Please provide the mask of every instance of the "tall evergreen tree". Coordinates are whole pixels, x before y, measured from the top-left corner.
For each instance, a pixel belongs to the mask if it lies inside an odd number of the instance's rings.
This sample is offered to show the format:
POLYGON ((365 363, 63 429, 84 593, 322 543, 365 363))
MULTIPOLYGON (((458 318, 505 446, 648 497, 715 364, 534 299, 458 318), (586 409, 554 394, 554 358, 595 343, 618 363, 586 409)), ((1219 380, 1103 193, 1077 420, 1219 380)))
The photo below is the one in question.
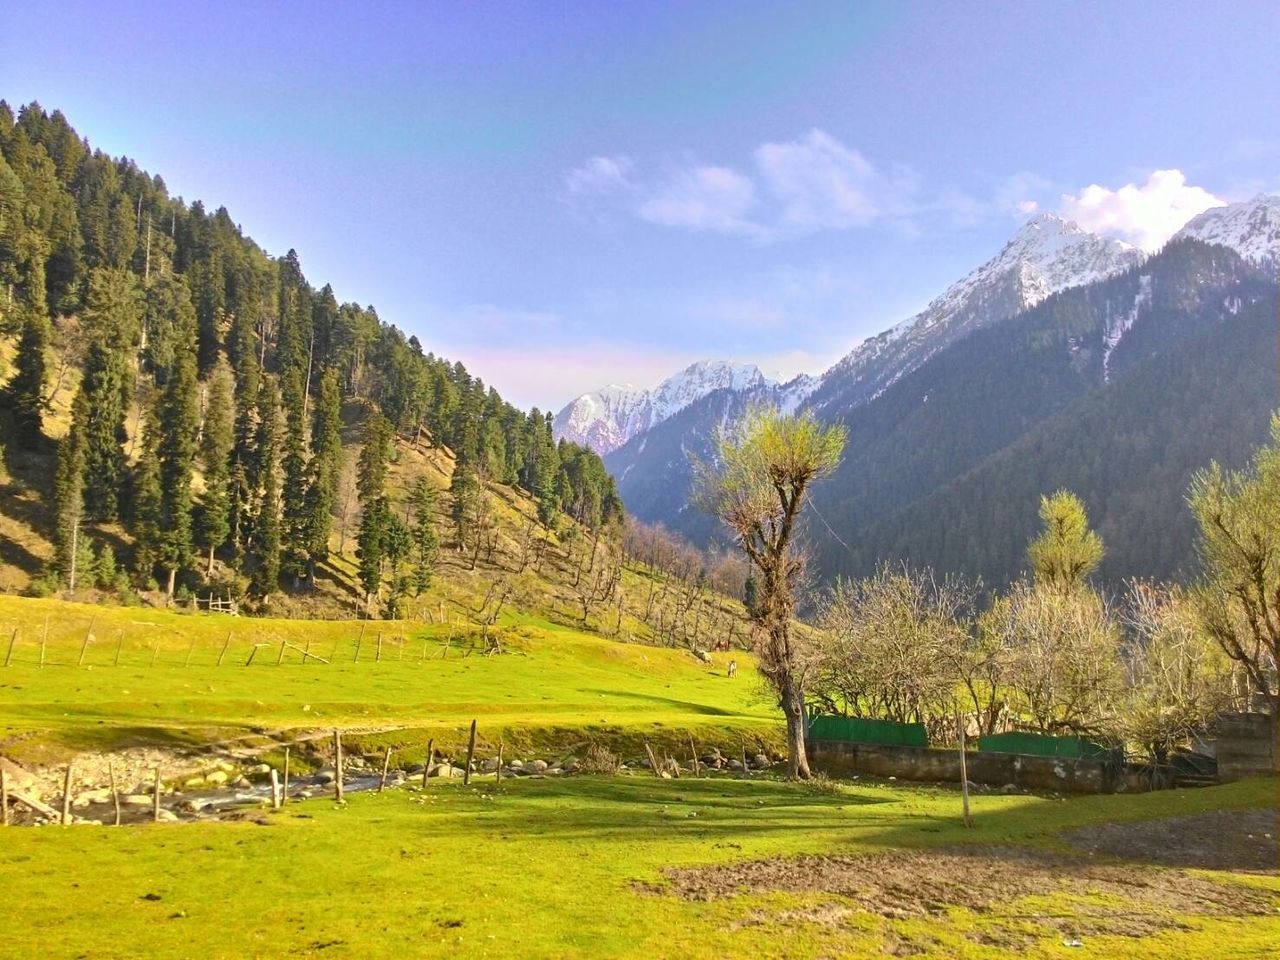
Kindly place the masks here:
POLYGON ((305 544, 308 560, 308 577, 314 583, 316 565, 328 557, 330 535, 339 479, 342 469, 342 429, 340 388, 336 371, 328 368, 322 376, 314 405, 312 427, 312 459, 310 464, 306 503, 305 544))
POLYGON ((159 400, 158 419, 161 431, 159 448, 162 495, 160 523, 161 534, 159 562, 167 571, 167 596, 172 598, 179 571, 191 567, 193 546, 191 482, 197 443, 198 422, 195 323, 195 314, 188 297, 180 301, 179 316, 174 325, 183 332, 182 344, 175 354, 166 384, 159 400))
POLYGON ((414 486, 411 499, 413 525, 411 529, 412 545, 412 570, 410 581, 418 597, 430 587, 438 552, 438 538, 435 527, 436 491, 425 477, 419 477, 414 486))
POLYGON ((281 505, 279 460, 279 445, 280 421, 278 394, 271 379, 263 377, 258 406, 259 426, 255 452, 260 466, 261 491, 255 522, 254 542, 257 565, 254 575, 254 586, 259 595, 267 596, 278 588, 281 563, 281 505))
POLYGON ((200 504, 199 541, 208 556, 207 576, 212 576, 215 553, 227 540, 231 532, 231 510, 232 488, 231 459, 235 442, 234 378, 225 357, 220 356, 208 379, 208 399, 201 438, 201 458, 204 474, 205 488, 200 504))
POLYGON ((379 413, 373 410, 366 419, 364 441, 358 463, 357 487, 362 511, 358 541, 359 579, 365 591, 366 613, 380 591, 382 574, 391 517, 385 494, 385 480, 390 451, 392 431, 389 422, 379 413))
MULTIPOLYGON (((79 572, 76 568, 81 524, 83 517, 83 450, 78 435, 72 433, 60 440, 54 482, 55 522, 54 537, 55 555, 54 562, 61 579, 72 590, 79 572)), ((77 405, 84 402, 82 396, 77 398, 77 405)))
POLYGON ((24 447, 30 448, 39 440, 42 430, 51 328, 48 318, 40 311, 28 309, 23 312, 21 334, 15 360, 15 372, 4 392, 4 402, 12 412, 15 439, 24 447))
POLYGON ((1045 529, 1029 546, 1028 555, 1037 583, 1063 593, 1073 592, 1084 587, 1088 578, 1103 560, 1104 548, 1101 537, 1090 529, 1084 505, 1078 497, 1066 490, 1061 490, 1041 498, 1040 516, 1045 529))

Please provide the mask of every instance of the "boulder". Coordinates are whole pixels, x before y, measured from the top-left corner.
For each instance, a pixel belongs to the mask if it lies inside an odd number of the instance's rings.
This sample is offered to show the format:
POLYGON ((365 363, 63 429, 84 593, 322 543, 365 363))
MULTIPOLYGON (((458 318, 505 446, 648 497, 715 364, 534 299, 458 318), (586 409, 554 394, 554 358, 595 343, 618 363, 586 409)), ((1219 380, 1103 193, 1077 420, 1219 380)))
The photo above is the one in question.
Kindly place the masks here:
POLYGON ((549 765, 546 761, 540 760, 533 760, 528 766, 534 773, 542 773, 547 771, 549 765))
POLYGON ((103 789, 98 789, 81 793, 75 796, 72 801, 72 806, 76 808, 82 808, 94 804, 105 804, 111 802, 111 794, 109 790, 103 789))
POLYGON ((169 810, 162 808, 159 812, 157 818, 158 822, 178 822, 179 818, 175 813, 169 810))
POLYGON ((750 763, 752 768, 758 770, 765 769, 770 766, 770 761, 767 755, 760 753, 751 758, 750 763))
POLYGON ((207 774, 204 779, 206 783, 212 786, 220 786, 228 783, 229 775, 227 771, 220 769, 207 774))
POLYGON ((127 806, 144 807, 151 806, 154 802, 153 796, 137 793, 132 794, 127 794, 121 797, 121 804, 127 806))
POLYGON ((508 766, 513 769, 521 769, 524 765, 522 760, 518 759, 513 759, 508 762, 508 766))
POLYGON ((252 785, 251 781, 245 776, 241 776, 233 782, 232 786, 238 789, 249 789, 252 785))
POLYGON ((322 769, 317 771, 314 778, 320 785, 331 785, 336 779, 336 772, 332 769, 322 769))
POLYGON ((742 771, 744 768, 740 760, 736 759, 729 759, 726 764, 729 769, 735 771, 742 771))
POLYGON ((268 776, 272 767, 266 763, 260 763, 250 767, 245 770, 245 774, 249 776, 268 776))

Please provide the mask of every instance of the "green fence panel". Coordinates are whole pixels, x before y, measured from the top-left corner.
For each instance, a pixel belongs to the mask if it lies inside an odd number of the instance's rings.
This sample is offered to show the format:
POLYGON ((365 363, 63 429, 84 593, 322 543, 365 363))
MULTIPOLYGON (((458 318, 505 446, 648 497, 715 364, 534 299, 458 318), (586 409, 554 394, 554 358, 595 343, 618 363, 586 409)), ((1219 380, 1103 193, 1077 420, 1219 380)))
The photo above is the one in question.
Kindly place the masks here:
POLYGON ((1025 732, 1009 732, 984 736, 980 739, 979 752, 1006 753, 1072 759, 1102 760, 1109 754, 1109 748, 1077 736, 1054 736, 1025 732))
POLYGON ((819 740, 828 740, 896 746, 927 747, 928 741, 924 724, 910 724, 870 718, 860 718, 829 715, 821 715, 812 718, 809 728, 809 738, 819 740))

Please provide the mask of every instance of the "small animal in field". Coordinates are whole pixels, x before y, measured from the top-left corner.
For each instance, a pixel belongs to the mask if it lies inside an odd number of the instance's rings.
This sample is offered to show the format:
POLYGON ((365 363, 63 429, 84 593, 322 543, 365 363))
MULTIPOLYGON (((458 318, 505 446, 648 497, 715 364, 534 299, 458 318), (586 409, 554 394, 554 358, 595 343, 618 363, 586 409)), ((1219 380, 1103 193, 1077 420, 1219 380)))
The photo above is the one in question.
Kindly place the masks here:
POLYGON ((736 660, 730 660, 727 669, 727 677, 732 678, 736 677, 737 667, 736 660))

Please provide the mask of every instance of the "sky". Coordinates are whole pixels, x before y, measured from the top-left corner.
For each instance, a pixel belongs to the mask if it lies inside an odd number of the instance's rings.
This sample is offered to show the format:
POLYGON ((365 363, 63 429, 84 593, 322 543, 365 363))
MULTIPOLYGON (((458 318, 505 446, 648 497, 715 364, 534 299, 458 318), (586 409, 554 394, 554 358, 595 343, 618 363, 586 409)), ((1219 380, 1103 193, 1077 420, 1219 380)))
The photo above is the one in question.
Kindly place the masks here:
POLYGON ((246 233, 275 255, 296 248, 309 281, 366 305, 524 406, 557 409, 580 393, 614 382, 650 386, 694 360, 750 361, 782 376, 820 372, 863 339, 905 318, 997 251, 1030 215, 1052 211, 1152 250, 1206 206, 1280 190, 1280 5, 1272 3, 830 2, 583 3, 469 3, 7 4, 0 46, 0 98, 60 110, 92 144, 162 176, 173 194, 227 208, 246 233))

